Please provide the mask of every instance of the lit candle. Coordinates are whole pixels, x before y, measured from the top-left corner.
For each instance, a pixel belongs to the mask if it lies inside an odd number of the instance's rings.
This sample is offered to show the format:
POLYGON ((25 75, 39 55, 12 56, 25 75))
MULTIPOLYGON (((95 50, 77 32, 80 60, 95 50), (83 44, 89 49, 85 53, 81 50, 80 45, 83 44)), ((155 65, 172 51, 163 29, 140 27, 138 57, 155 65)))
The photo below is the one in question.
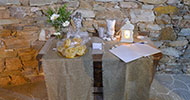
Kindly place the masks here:
POLYGON ((124 38, 129 39, 130 37, 130 31, 128 30, 124 30, 123 35, 124 38))

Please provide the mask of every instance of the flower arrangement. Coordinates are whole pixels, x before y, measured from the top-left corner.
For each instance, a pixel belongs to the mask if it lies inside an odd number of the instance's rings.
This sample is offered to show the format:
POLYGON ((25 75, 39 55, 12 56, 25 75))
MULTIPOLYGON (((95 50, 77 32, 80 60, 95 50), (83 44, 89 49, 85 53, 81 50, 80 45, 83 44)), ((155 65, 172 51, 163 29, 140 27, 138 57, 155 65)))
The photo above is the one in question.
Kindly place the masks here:
POLYGON ((55 9, 49 8, 46 13, 46 15, 48 18, 47 22, 49 23, 55 28, 56 32, 54 35, 60 37, 59 35, 61 35, 60 32, 62 32, 62 29, 68 27, 70 24, 71 16, 71 12, 67 10, 67 6, 65 3, 62 7, 56 8, 55 9))

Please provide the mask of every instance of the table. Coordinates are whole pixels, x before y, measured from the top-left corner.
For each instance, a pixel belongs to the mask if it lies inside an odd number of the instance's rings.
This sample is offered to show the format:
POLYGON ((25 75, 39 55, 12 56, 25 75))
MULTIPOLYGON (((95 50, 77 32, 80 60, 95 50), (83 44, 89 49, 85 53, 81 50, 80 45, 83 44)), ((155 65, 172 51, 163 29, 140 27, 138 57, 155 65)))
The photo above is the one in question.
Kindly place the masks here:
MULTIPOLYGON (((108 51, 116 42, 107 42, 104 46, 104 53, 102 58, 103 80, 103 90, 104 100, 149 100, 149 92, 151 83, 154 76, 156 65, 161 57, 159 53, 153 56, 145 57, 139 59, 126 64, 108 51)), ((52 46, 45 56, 44 54, 42 59, 42 63, 45 75, 45 79, 48 93, 49 100, 93 100, 93 63, 92 56, 91 52, 92 52, 91 48, 88 48, 88 52, 84 56, 72 59, 68 59, 60 57, 56 52, 52 51, 52 48, 55 47, 56 41, 55 39, 52 46)), ((92 38, 92 41, 102 41, 101 39, 97 38, 92 38)))

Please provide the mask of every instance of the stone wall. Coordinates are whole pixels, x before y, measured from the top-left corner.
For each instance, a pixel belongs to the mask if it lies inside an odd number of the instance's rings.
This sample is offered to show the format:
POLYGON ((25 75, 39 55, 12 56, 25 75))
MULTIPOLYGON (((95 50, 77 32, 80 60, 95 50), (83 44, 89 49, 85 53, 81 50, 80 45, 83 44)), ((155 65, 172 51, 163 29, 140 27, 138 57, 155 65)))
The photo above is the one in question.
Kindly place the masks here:
POLYGON ((6 47, 1 46, 0 65, 0 77, 2 76, 4 80, 10 80, 8 83, 12 82, 14 78, 12 78, 11 74, 5 72, 20 71, 19 75, 24 77, 25 80, 28 79, 27 75, 21 73, 23 72, 27 72, 27 68, 32 70, 37 68, 37 63, 35 59, 35 55, 43 43, 37 40, 41 29, 49 30, 51 26, 46 23, 46 18, 44 14, 48 7, 56 7, 65 3, 69 4, 68 5, 68 9, 73 13, 77 12, 81 12, 84 18, 82 23, 84 31, 88 31, 90 34, 97 35, 96 30, 97 27, 106 27, 106 19, 117 19, 116 30, 120 29, 120 24, 125 18, 129 18, 131 22, 135 25, 135 34, 143 34, 150 37, 154 42, 156 46, 162 50, 164 55, 160 62, 158 69, 157 69, 159 73, 181 73, 190 74, 190 65, 189 61, 190 55, 190 45, 189 41, 190 37, 190 0, 0 0, 0 29, 1 31, 0 36, 1 40, 1 44, 6 44, 6 47), (12 62, 16 62, 16 64, 10 63, 12 62))

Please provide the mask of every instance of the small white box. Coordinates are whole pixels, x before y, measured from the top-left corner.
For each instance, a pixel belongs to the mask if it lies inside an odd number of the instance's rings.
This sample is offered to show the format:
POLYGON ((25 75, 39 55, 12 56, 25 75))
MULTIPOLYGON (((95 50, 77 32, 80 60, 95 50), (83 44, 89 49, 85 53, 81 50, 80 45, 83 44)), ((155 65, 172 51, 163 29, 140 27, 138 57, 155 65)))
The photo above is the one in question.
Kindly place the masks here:
POLYGON ((95 50, 102 50, 102 43, 92 43, 92 49, 95 50))

